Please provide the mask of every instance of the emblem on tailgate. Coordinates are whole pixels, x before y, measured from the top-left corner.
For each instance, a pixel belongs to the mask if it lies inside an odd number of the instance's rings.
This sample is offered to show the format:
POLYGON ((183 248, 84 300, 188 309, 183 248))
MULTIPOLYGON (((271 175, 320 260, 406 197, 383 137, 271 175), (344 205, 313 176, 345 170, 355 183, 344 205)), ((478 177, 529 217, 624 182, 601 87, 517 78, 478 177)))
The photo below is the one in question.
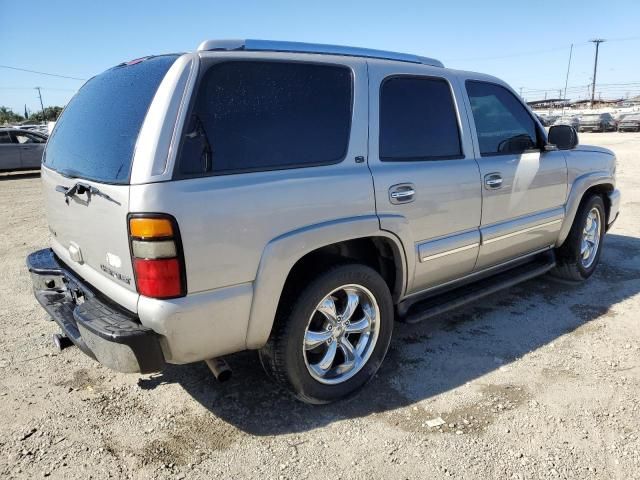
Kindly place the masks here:
POLYGON ((129 285, 131 282, 131 278, 120 273, 115 271, 103 264, 101 264, 100 267, 102 271, 115 278, 129 285))

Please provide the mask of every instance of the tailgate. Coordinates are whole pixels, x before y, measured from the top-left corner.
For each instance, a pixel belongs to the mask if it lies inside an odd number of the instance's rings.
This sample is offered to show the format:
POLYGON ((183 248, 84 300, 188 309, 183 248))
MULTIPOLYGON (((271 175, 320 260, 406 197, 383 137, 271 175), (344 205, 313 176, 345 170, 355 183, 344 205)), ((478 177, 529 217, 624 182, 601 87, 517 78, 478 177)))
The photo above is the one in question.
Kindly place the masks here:
POLYGON ((140 130, 159 85, 178 55, 163 55, 143 58, 120 64, 90 79, 68 103, 48 141, 43 160, 42 173, 46 211, 52 239, 52 248, 59 258, 88 283, 112 300, 131 311, 136 312, 138 299, 129 247, 127 220, 129 209, 130 178, 134 152, 140 130))
POLYGON ((138 295, 136 291, 128 239, 127 219, 130 187, 126 185, 111 185, 79 179, 68 178, 43 166, 42 177, 47 219, 51 235, 51 246, 60 259, 89 283, 114 301, 131 311, 136 311, 138 295), (100 194, 87 192, 66 197, 62 191, 71 187, 78 182, 95 187, 100 194))

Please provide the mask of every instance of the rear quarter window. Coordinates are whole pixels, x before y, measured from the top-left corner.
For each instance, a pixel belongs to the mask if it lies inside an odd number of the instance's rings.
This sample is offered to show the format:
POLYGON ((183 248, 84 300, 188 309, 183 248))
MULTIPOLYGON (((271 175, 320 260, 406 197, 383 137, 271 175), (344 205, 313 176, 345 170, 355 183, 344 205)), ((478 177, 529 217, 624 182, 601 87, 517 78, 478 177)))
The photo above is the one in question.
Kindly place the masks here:
POLYGON ((161 81, 178 56, 174 55, 152 57, 136 63, 116 66, 89 80, 71 100, 58 121, 47 146, 44 161, 47 166, 63 174, 108 183, 121 184, 129 182, 132 159, 136 141, 147 111, 161 81))
POLYGON ((381 86, 380 97, 380 136, 379 140, 380 160, 385 161, 436 160, 463 158, 456 110, 450 86, 444 78, 400 76, 387 78, 381 86))
POLYGON ((183 139, 177 176, 212 175, 314 166, 338 163, 346 156, 349 140, 352 106, 352 73, 348 67, 318 64, 265 61, 231 61, 213 65, 203 74, 183 139))

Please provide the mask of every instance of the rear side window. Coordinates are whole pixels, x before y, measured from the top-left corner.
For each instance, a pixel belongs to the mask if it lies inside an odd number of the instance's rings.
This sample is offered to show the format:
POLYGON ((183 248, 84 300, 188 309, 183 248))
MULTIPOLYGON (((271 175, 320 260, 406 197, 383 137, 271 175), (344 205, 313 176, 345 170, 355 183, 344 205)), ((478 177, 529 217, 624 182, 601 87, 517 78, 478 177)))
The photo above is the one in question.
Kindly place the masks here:
POLYGON ((193 175, 226 174, 240 172, 290 168, 338 163, 346 156, 349 139, 352 104, 352 71, 346 67, 314 64, 278 62, 250 62, 226 62, 212 66, 202 77, 197 97, 186 129, 180 156, 179 173, 186 176, 193 175))
POLYGON ((46 149, 45 164, 63 174, 108 183, 120 184, 129 182, 132 159, 136 140, 148 109, 160 83, 176 58, 176 54, 147 58, 138 62, 116 66, 89 80, 71 100, 58 121, 46 149))
POLYGON ((476 81, 466 81, 466 87, 472 109, 481 155, 510 154, 517 154, 536 147, 537 143, 537 133, 534 120, 519 100, 509 91, 504 87, 494 84, 476 81))
POLYGON ((401 77, 390 77, 382 84, 380 98, 380 158, 384 161, 430 160, 462 158, 462 152, 456 112, 450 87, 446 80, 437 78, 401 77))

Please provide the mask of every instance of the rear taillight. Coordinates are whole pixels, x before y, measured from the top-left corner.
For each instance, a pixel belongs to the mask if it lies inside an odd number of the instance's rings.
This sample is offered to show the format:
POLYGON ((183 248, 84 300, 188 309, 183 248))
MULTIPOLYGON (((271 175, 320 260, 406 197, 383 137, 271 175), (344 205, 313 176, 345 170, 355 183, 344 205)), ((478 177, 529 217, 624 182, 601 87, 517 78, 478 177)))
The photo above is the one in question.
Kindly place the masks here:
POLYGON ((159 214, 131 214, 129 218, 129 232, 132 260, 138 293, 145 296, 162 299, 179 297, 186 295, 186 287, 184 261, 177 224, 173 218, 167 215, 159 214))

